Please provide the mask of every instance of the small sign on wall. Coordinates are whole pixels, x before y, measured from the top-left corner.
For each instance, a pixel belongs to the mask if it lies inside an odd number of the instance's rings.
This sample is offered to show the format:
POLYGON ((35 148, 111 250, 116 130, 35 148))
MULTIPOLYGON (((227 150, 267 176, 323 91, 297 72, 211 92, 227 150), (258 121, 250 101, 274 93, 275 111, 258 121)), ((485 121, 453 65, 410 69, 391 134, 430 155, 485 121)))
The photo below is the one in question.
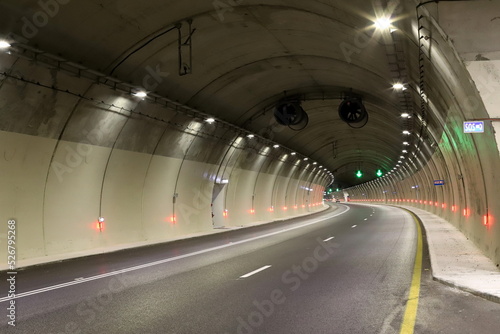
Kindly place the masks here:
POLYGON ((464 121, 463 124, 464 129, 464 133, 484 133, 484 121, 464 121))
POLYGON ((445 181, 443 180, 435 180, 434 183, 435 186, 441 186, 445 184, 445 181))

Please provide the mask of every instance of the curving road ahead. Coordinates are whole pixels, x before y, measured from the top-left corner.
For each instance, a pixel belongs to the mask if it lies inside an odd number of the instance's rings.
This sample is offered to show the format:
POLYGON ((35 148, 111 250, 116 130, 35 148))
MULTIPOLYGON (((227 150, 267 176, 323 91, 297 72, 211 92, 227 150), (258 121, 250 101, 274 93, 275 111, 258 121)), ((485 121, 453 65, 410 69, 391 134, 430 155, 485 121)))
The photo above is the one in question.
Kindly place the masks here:
MULTIPOLYGON (((417 245, 417 223, 408 212, 394 207, 334 204, 331 209, 315 216, 170 243, 26 269, 18 272, 16 309, 17 327, 8 326, 6 317, 0 327, 0 333, 190 333, 401 333, 444 333, 480 333, 498 329, 500 306, 447 288, 429 280, 427 258, 424 253, 423 268, 414 269, 416 254, 423 254, 417 245), (489 312, 496 315, 488 321, 464 319, 451 306, 437 311, 436 302, 440 297, 457 305, 465 312, 489 312), (411 287, 423 297, 407 303, 411 287), (411 317, 419 306, 415 326, 411 317), (424 275, 422 285, 418 279, 421 271, 424 275)), ((5 310, 10 302, 5 299, 7 285, 2 281, 0 307, 5 310)))

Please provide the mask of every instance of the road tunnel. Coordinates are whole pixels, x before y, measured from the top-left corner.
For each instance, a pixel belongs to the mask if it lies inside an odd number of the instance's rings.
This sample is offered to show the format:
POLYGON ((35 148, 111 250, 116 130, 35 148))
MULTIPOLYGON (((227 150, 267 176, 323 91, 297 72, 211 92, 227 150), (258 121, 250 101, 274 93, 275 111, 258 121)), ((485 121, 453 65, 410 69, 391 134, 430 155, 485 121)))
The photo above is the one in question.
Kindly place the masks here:
MULTIPOLYGON (((443 217, 470 238, 495 264, 500 263, 499 194, 498 107, 500 47, 494 40, 500 31, 500 6, 492 1, 277 1, 119 1, 5 0, 0 3, 0 118, 1 172, 0 210, 2 239, 6 238, 9 219, 18 222, 19 265, 35 264, 180 239, 225 228, 233 228, 306 215, 324 210, 323 194, 327 188, 338 189, 334 196, 361 202, 415 206, 443 217), (464 133, 464 122, 478 122, 478 133, 464 133), (345 102, 359 104, 345 114, 339 108, 345 102), (285 102, 294 106, 277 115, 276 110, 285 102)), ((1 259, 1 268, 7 268, 6 258, 1 259)))

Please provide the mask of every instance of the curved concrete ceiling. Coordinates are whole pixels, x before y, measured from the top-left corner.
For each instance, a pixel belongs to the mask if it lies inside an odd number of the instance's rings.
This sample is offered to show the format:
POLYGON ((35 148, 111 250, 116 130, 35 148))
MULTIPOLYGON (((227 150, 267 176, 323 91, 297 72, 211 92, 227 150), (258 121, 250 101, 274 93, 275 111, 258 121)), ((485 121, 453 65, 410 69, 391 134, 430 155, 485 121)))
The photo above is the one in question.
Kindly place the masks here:
MULTIPOLYGON (((419 80, 419 51, 416 32, 416 1, 397 2, 356 0, 302 1, 202 0, 178 1, 153 0, 142 2, 129 0, 115 1, 72 1, 70 6, 65 6, 69 1, 48 2, 56 5, 46 23, 36 14, 40 12, 39 2, 24 0, 3 0, 0 21, 5 31, 15 31, 28 38, 30 45, 149 90, 273 140, 316 161, 335 174, 335 184, 347 187, 375 178, 375 171, 380 168, 387 172, 396 166, 405 140, 418 141, 416 135, 404 136, 403 129, 419 133, 425 125, 434 138, 440 138, 443 115, 426 115, 420 112, 419 80), (276 124, 272 111, 276 103, 286 97, 298 97, 311 120, 303 131, 294 131, 276 124), (342 98, 351 93, 361 96, 370 115, 366 127, 354 128, 340 120, 337 110, 342 98), (179 75, 178 33, 183 42, 192 42, 192 74, 179 75), (392 17, 392 29, 378 29, 373 22, 379 17, 392 17), (398 82, 407 84, 407 91, 393 90, 392 85, 398 82), (354 174, 360 167, 366 176, 360 181, 354 174), (414 116, 406 120, 400 116, 404 111, 414 116), (189 20, 195 32, 189 40, 189 20), (55 15, 62 10, 65 15, 55 15)), ((435 73, 430 73, 427 79, 439 97, 440 83, 435 73)), ((425 144, 432 145, 432 138, 425 144)), ((431 151, 422 158, 430 157, 431 151)))

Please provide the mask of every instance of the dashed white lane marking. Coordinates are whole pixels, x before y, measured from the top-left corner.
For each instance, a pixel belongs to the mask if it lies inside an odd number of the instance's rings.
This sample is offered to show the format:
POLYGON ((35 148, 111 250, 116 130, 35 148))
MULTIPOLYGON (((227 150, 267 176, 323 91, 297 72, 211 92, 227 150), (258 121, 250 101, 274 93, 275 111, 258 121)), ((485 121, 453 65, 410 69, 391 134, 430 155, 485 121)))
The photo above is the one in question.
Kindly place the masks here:
POLYGON ((353 225, 352 228, 356 228, 357 226, 358 225, 353 225))
POLYGON ((158 261, 151 262, 107 273, 89 277, 77 281, 75 280, 68 282, 30 291, 16 294, 14 298, 6 296, 0 298, 0 303, 6 302, 12 299, 17 299, 25 297, 72 286, 101 279, 139 270, 142 269, 159 265, 194 256, 238 245, 276 235, 316 224, 341 215, 347 213, 351 208, 345 205, 346 210, 339 213, 296 226, 281 230, 239 241, 198 251, 170 258, 163 259, 158 261))
POLYGON ((265 266, 264 266, 258 269, 244 275, 240 276, 240 278, 247 278, 254 275, 267 269, 271 267, 271 265, 267 265, 265 266))
POLYGON ((366 221, 369 219, 367 218, 363 219, 366 221))
POLYGON ((328 238, 322 241, 327 242, 331 240, 335 238, 333 237, 329 237, 331 238, 328 238))

